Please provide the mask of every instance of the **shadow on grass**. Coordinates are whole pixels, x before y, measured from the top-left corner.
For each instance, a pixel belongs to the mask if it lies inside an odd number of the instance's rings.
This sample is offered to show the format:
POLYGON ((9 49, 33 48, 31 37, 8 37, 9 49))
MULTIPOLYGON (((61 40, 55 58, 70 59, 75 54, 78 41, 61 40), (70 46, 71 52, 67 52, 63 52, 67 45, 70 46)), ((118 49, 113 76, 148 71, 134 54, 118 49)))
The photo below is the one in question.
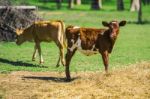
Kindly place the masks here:
MULTIPOLYGON (((57 83, 61 82, 69 82, 67 81, 66 80, 66 78, 56 77, 46 77, 32 76, 24 76, 23 78, 27 79, 31 79, 44 80, 48 81, 49 80, 55 82, 59 82, 57 83)), ((76 78, 72 78, 71 81, 68 81, 70 82, 75 80, 76 79, 80 78, 78 77, 74 77, 76 78)))
POLYGON ((6 59, 0 58, 0 62, 3 63, 9 64, 15 66, 20 66, 31 67, 44 68, 49 68, 45 66, 35 65, 30 63, 26 63, 21 61, 14 61, 6 59))
POLYGON ((0 99, 3 99, 3 97, 0 93, 0 99))

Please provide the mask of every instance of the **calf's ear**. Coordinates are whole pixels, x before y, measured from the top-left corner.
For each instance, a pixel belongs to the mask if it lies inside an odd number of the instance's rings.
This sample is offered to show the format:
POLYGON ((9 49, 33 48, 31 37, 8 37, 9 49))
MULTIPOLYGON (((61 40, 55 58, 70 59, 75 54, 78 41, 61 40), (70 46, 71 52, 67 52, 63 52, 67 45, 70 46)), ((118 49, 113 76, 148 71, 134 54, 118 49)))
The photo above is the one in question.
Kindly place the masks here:
POLYGON ((119 25, 119 26, 123 26, 126 25, 126 21, 124 20, 120 22, 119 25))
POLYGON ((23 29, 22 30, 18 28, 18 30, 17 28, 15 32, 17 33, 15 34, 19 36, 21 33, 22 35, 23 29))
POLYGON ((106 21, 102 21, 103 26, 108 27, 109 25, 106 21))
POLYGON ((18 28, 15 30, 17 36, 18 34, 19 36, 19 29, 18 28))

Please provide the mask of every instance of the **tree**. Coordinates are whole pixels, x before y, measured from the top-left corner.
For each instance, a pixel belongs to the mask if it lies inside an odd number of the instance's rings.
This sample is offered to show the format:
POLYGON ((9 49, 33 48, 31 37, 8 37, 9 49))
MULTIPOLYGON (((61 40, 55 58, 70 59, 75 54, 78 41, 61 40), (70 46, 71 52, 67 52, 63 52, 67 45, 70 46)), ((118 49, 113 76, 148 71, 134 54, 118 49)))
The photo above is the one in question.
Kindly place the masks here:
POLYGON ((61 9, 61 4, 62 0, 56 0, 57 9, 61 9))
POLYGON ((140 0, 131 0, 131 6, 130 11, 139 11, 140 7, 140 0))
POLYGON ((91 9, 96 10, 98 10, 102 8, 102 0, 92 0, 91 5, 91 9))
POLYGON ((145 5, 149 5, 150 4, 150 0, 142 0, 143 4, 145 5))
POLYGON ((81 0, 75 0, 75 4, 77 5, 81 5, 81 0))
POLYGON ((74 0, 68 0, 68 8, 71 9, 74 7, 74 0))
POLYGON ((142 22, 142 0, 131 0, 131 9, 129 10, 133 11, 137 11, 138 13, 138 18, 137 23, 141 24, 142 22))
POLYGON ((142 3, 141 2, 143 1, 139 0, 139 5, 138 18, 138 23, 141 24, 142 22, 142 3))
POLYGON ((124 10, 124 4, 123 0, 117 0, 117 10, 120 11, 124 10))

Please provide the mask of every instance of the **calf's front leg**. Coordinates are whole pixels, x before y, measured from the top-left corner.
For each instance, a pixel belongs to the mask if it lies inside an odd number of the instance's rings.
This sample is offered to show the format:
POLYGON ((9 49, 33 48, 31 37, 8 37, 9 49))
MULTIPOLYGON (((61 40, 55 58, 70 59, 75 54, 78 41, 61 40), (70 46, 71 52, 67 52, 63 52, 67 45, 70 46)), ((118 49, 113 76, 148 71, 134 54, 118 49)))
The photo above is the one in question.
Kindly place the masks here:
POLYGON ((109 60, 109 56, 108 51, 103 51, 105 52, 101 52, 102 57, 104 66, 105 66, 105 72, 108 73, 109 60))
POLYGON ((36 43, 36 46, 38 50, 40 60, 40 64, 44 63, 44 62, 41 51, 40 43, 36 43))
POLYGON ((34 50, 32 58, 32 62, 33 60, 34 62, 37 55, 37 47, 35 43, 34 50))

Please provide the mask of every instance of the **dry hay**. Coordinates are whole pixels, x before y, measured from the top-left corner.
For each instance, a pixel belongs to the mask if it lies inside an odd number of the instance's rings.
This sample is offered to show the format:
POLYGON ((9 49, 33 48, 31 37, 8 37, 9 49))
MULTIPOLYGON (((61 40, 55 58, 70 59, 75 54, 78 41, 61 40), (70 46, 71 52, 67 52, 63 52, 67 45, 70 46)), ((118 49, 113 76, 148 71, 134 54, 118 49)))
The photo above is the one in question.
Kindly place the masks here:
POLYGON ((71 73, 74 79, 74 80, 68 83, 64 81, 64 72, 31 72, 23 71, 13 72, 9 74, 0 74, 0 98, 3 95, 4 98, 9 99, 98 99, 102 98, 107 99, 109 98, 114 99, 145 99, 150 99, 150 62, 144 62, 140 63, 128 66, 121 69, 117 69, 110 71, 110 73, 106 75, 105 73, 99 72, 85 72, 71 73))

